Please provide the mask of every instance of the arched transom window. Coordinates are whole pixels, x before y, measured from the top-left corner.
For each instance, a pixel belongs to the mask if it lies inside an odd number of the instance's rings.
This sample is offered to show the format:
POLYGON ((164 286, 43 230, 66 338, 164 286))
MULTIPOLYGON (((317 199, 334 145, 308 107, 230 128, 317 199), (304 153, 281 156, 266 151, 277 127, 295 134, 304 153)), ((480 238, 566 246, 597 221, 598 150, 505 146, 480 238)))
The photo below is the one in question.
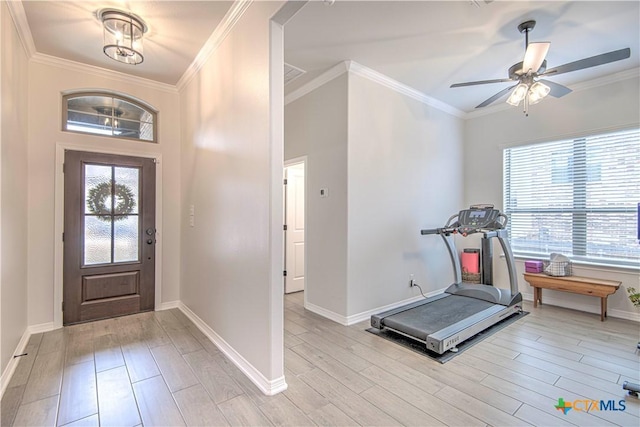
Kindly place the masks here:
POLYGON ((157 142, 156 127, 157 113, 141 103, 130 98, 115 94, 95 92, 84 92, 65 95, 63 99, 63 130, 119 138, 133 139, 149 142, 157 142))

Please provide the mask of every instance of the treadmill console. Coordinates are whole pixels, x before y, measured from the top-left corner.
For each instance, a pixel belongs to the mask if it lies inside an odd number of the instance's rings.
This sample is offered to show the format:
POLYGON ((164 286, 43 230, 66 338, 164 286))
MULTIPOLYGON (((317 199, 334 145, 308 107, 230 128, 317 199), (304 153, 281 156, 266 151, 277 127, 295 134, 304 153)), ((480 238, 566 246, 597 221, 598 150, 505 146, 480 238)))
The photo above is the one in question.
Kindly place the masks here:
POLYGON ((504 224, 498 219, 501 218, 500 212, 491 205, 472 205, 469 209, 461 210, 458 215, 457 226, 457 231, 463 234, 469 234, 481 230, 494 230, 504 228, 504 224))

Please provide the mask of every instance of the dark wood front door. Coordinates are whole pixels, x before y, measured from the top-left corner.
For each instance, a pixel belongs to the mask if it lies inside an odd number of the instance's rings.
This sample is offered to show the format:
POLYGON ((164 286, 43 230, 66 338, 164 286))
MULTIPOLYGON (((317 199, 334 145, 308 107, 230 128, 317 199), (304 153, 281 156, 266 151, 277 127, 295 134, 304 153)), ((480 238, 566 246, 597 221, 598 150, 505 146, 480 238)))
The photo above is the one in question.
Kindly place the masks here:
POLYGON ((155 298, 155 163, 153 159, 67 150, 65 154, 64 173, 64 275, 63 324, 68 324, 153 310, 155 298))

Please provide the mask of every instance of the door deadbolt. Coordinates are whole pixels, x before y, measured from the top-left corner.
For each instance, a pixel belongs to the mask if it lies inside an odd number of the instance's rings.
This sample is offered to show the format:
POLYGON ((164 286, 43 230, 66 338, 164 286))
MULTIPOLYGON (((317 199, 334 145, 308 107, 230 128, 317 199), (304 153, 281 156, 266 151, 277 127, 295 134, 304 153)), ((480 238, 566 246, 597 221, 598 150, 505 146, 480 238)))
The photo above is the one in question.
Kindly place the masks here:
POLYGON ((148 236, 152 236, 155 232, 155 229, 153 228, 148 228, 147 230, 146 228, 146 233, 148 236))

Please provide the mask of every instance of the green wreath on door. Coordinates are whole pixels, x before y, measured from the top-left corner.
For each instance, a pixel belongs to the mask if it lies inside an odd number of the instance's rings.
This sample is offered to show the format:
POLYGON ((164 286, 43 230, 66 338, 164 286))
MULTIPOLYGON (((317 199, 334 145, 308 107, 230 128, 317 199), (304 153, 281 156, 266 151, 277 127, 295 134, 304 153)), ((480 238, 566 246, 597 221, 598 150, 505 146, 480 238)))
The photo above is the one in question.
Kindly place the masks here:
POLYGON ((132 213, 136 205, 135 196, 131 188, 123 184, 115 184, 115 199, 117 203, 115 207, 115 211, 118 215, 112 217, 109 213, 111 212, 111 206, 107 206, 106 202, 112 195, 112 191, 113 181, 107 181, 96 185, 89 190, 87 197, 87 204, 89 212, 96 215, 100 219, 104 221, 109 221, 113 218, 114 221, 126 219, 128 214, 132 213))

